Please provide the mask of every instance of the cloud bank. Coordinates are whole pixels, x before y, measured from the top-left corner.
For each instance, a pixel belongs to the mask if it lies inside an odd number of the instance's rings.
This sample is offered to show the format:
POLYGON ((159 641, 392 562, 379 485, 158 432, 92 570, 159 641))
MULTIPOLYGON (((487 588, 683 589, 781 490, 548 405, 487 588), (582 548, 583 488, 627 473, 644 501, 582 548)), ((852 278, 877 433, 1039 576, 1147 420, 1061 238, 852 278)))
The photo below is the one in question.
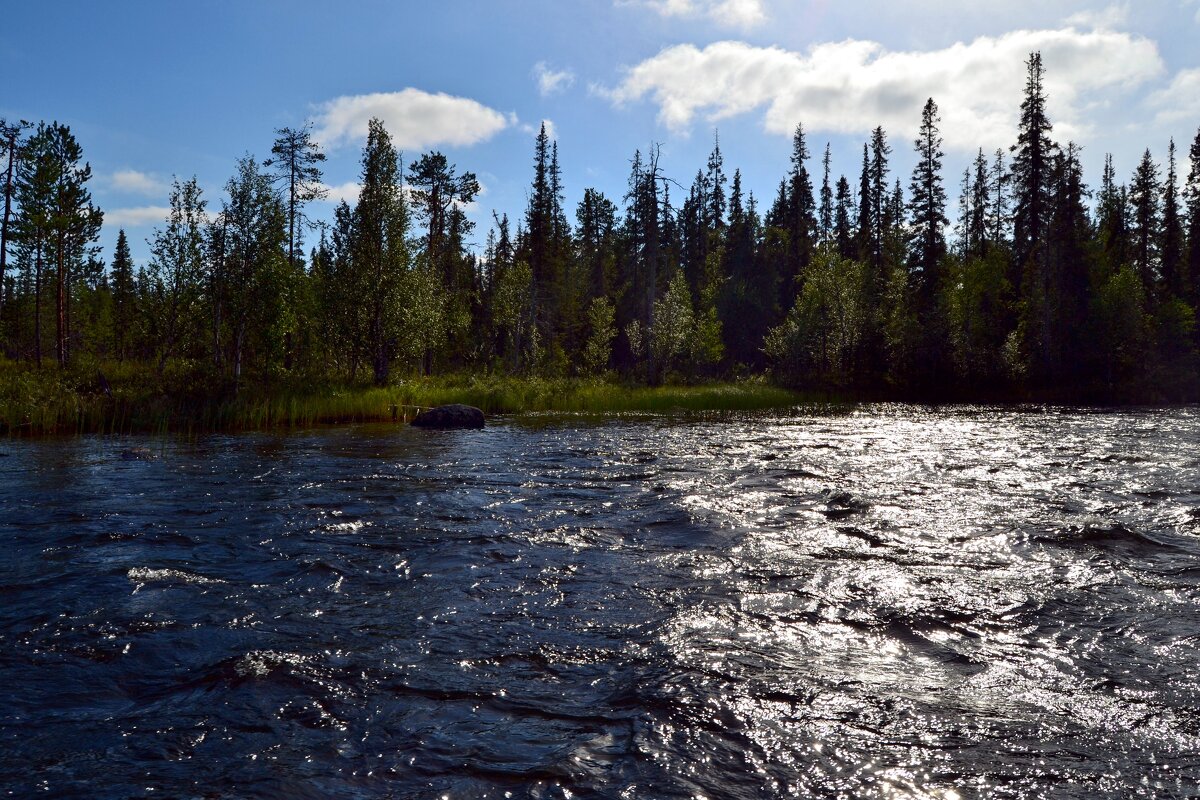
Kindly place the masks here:
POLYGON ((763 0, 616 0, 616 5, 648 8, 663 17, 686 18, 705 18, 714 23, 722 26, 745 29, 753 28, 765 21, 766 15, 763 0))
POLYGON ((875 41, 855 40, 818 44, 804 53, 725 40, 702 48, 687 44, 672 46, 627 70, 623 81, 613 89, 597 89, 618 106, 648 100, 658 106, 659 121, 676 132, 686 132, 699 116, 709 123, 764 108, 763 123, 767 132, 790 135, 799 121, 812 131, 861 134, 880 124, 893 133, 916 131, 924 99, 932 97, 939 103, 947 146, 965 150, 998 146, 1012 139, 1025 81, 1025 61, 1031 51, 1041 51, 1046 69, 1046 85, 1056 137, 1064 141, 1086 133, 1083 113, 1099 91, 1113 92, 1136 88, 1165 71, 1156 43, 1140 36, 1099 28, 1087 32, 1068 27, 1058 30, 1022 30, 930 51, 891 51, 875 41))

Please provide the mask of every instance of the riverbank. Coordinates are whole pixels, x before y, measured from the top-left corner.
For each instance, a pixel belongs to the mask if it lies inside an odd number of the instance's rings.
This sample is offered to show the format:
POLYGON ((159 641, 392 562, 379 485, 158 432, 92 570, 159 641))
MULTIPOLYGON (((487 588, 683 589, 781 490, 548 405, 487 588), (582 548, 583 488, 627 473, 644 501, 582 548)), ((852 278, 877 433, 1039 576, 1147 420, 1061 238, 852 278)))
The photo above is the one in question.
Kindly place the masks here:
POLYGON ((158 376, 131 368, 112 365, 107 369, 61 371, 55 368, 32 369, 11 363, 0 366, 0 434, 12 436, 86 433, 175 432, 187 433, 302 428, 326 424, 411 420, 417 409, 458 402, 479 407, 488 415, 539 412, 589 413, 742 411, 792 407, 804 403, 831 401, 828 396, 795 392, 758 379, 698 385, 645 387, 604 381, 461 375, 401 380, 385 387, 287 382, 270 389, 245 389, 236 395, 190 375, 158 376))

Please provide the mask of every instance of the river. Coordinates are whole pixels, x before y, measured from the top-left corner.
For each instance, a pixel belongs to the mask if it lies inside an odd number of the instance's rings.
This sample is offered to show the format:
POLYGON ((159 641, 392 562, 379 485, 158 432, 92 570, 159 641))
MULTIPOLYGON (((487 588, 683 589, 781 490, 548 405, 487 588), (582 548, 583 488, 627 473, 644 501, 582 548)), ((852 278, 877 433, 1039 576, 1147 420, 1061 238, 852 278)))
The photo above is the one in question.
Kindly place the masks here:
POLYGON ((166 798, 1066 798, 1200 796, 1200 409, 1105 411, 874 405, 843 412, 663 417, 497 419, 484 431, 432 432, 387 426, 330 427, 296 434, 0 440, 0 794, 13 797, 166 798))

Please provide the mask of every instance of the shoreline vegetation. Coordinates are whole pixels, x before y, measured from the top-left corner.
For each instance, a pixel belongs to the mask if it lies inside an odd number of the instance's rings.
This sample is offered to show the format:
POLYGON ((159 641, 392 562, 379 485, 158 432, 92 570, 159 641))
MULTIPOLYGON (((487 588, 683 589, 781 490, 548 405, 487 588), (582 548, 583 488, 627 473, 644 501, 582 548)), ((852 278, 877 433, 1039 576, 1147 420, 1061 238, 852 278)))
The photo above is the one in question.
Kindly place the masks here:
POLYGON ((744 410, 836 401, 889 401, 1119 405, 1200 400, 1200 130, 1183 158, 1170 139, 1163 163, 1146 150, 1125 184, 1109 154, 1097 188, 1085 183, 1079 143, 1053 140, 1041 54, 1029 54, 1015 143, 989 154, 980 149, 960 179, 956 213, 946 184, 940 110, 932 97, 921 108, 907 189, 891 160, 895 141, 880 126, 871 131, 855 169, 836 174, 829 143, 821 154, 798 119, 790 163, 772 196, 757 198, 736 169, 728 176, 719 140, 688 189, 668 175, 659 144, 633 154, 626 194, 614 200, 588 187, 570 219, 557 143, 543 125, 534 142, 533 175, 523 216, 493 213, 483 248, 468 209, 478 205, 480 182, 437 151, 404 157, 380 118, 368 121, 355 203, 339 202, 329 222, 306 217, 308 204, 324 196, 323 153, 309 126, 277 129, 270 159, 240 158, 223 191, 210 199, 196 177, 175 179, 144 263, 135 264, 123 229, 107 265, 97 245, 105 214, 90 199, 91 168, 66 124, 0 123, 0 432, 240 430, 407 418, 408 407, 463 402, 490 413, 744 410))
POLYGON ((0 436, 37 436, 61 434, 198 433, 299 429, 331 424, 379 422, 409 423, 417 410, 456 402, 478 407, 488 415, 551 412, 593 414, 753 411, 842 402, 837 396, 815 392, 800 392, 772 385, 760 379, 690 385, 639 386, 602 379, 551 379, 458 375, 431 378, 417 377, 382 387, 370 385, 294 385, 236 395, 199 384, 182 391, 176 382, 168 388, 151 373, 133 369, 63 373, 53 369, 34 370, 0 361, 0 436))
MULTIPOLYGON (((845 390, 806 390, 776 385, 759 376, 731 380, 652 386, 618 382, 615 376, 553 379, 491 375, 456 374, 434 377, 415 376, 383 387, 366 384, 299 382, 235 394, 229 388, 206 382, 202 374, 193 372, 186 381, 176 372, 160 378, 152 371, 133 364, 112 364, 61 371, 51 366, 38 370, 0 358, 0 436, 17 437, 92 434, 198 434, 298 430, 328 425, 374 423, 407 424, 419 410, 457 402, 477 407, 489 415, 557 414, 606 417, 628 414, 697 414, 783 410, 851 409, 861 403, 904 402, 934 405, 971 404, 1018 406, 1033 404, 1101 406, 1146 404, 1146 397, 1104 398, 1075 394, 967 394, 931 396, 857 393, 845 390)), ((1179 405, 1188 398, 1159 397, 1153 404, 1179 405)))

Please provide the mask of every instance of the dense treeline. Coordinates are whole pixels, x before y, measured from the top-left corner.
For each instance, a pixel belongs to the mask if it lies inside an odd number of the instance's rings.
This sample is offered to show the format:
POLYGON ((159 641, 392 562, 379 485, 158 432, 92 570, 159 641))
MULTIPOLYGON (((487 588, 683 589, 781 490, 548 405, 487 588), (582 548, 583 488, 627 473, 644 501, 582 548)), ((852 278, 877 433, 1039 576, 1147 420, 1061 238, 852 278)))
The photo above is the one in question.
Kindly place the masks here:
POLYGON ((0 125, 5 190, 0 258, 0 334, 7 357, 36 364, 136 362, 169 380, 197 382, 235 394, 244 386, 270 387, 283 381, 388 383, 398 376, 462 371, 551 376, 614 376, 651 384, 768 372, 788 385, 924 397, 1033 395, 1077 399, 1179 399, 1200 397, 1195 310, 1200 299, 1200 132, 1189 147, 1186 179, 1172 141, 1163 170, 1147 150, 1127 185, 1119 183, 1109 156, 1098 191, 1084 184, 1078 145, 1055 143, 1047 114, 1041 56, 1030 55, 1017 141, 1010 149, 978 154, 961 179, 957 210, 950 220, 937 104, 930 98, 921 112, 915 166, 906 188, 888 164, 893 148, 881 127, 864 143, 857 180, 833 176, 829 146, 815 158, 802 125, 795 130, 790 168, 765 210, 726 166, 718 143, 687 189, 666 176, 657 146, 634 154, 626 194, 615 199, 589 188, 569 217, 556 145, 543 127, 536 140, 528 207, 518 221, 496 214, 482 254, 470 250, 474 224, 464 212, 480 192, 479 182, 435 151, 405 163, 381 122, 372 120, 361 162, 361 192, 355 204, 339 203, 330 225, 309 223, 306 205, 321 196, 323 155, 306 127, 280 130, 269 159, 242 158, 218 199, 205 198, 194 178, 173 183, 168 220, 152 235, 150 261, 135 266, 123 230, 107 269, 95 245, 103 218, 86 189, 91 173, 69 128, 56 123, 0 125))

